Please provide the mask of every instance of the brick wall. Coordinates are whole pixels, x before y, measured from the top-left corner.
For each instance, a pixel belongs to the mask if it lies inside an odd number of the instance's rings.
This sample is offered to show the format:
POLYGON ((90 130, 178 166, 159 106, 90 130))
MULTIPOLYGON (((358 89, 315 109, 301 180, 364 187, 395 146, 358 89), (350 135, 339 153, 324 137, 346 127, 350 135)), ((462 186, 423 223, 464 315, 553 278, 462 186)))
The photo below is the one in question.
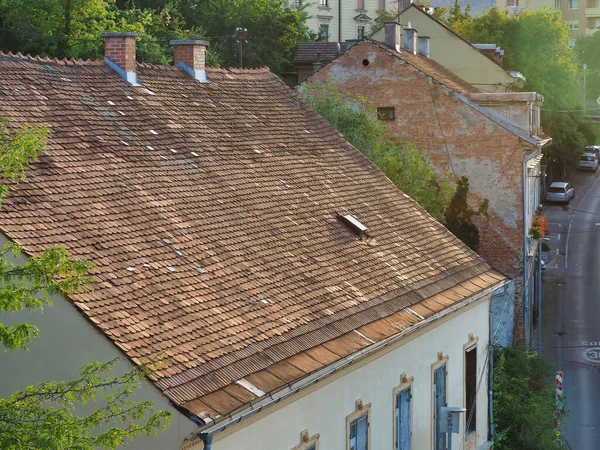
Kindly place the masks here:
POLYGON ((519 262, 523 244, 522 229, 522 149, 529 147, 515 135, 460 100, 455 93, 388 52, 370 43, 360 43, 307 80, 311 84, 335 82, 339 91, 367 97, 370 107, 394 107, 396 119, 382 122, 399 138, 415 142, 420 150, 427 153, 436 170, 445 171, 469 178, 471 194, 469 200, 474 209, 478 209, 484 197, 489 200, 489 216, 475 219, 481 235, 480 254, 492 267, 512 277, 520 276, 519 262))

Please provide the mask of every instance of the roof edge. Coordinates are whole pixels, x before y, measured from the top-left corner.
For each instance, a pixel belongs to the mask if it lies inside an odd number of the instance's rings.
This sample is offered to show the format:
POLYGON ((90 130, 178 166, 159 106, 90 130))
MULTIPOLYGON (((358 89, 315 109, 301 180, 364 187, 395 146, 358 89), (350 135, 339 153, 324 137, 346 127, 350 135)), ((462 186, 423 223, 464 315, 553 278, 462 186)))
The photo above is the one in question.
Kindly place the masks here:
POLYGON ((503 287, 510 281, 503 275, 493 270, 488 270, 486 273, 500 280, 491 286, 483 289, 477 293, 466 298, 393 335, 383 339, 336 361, 308 375, 273 392, 267 393, 260 400, 248 403, 236 413, 231 413, 216 421, 202 419, 206 424, 189 436, 193 439, 201 435, 210 435, 223 431, 227 428, 236 424, 262 410, 311 386, 328 376, 399 340, 404 337, 473 303, 490 294, 496 290, 503 287))

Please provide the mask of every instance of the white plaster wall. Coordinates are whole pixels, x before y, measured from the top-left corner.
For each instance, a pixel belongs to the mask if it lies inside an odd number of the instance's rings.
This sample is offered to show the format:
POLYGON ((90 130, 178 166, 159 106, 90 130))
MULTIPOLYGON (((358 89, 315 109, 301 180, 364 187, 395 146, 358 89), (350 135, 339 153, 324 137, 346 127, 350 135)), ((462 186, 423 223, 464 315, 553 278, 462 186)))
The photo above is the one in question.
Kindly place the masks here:
MULTIPOLYGON (((352 371, 330 382, 323 380, 321 385, 294 401, 281 407, 273 407, 271 413, 243 427, 233 428, 231 434, 216 435, 211 450, 288 450, 299 444, 301 431, 307 429, 310 436, 320 433, 319 449, 328 450, 346 450, 346 416, 355 411, 355 401, 360 398, 364 405, 371 403, 371 450, 393 449, 393 389, 400 384, 400 375, 405 372, 408 377, 414 377, 412 407, 413 434, 412 441, 414 450, 431 450, 432 419, 432 367, 440 350, 449 357, 447 364, 448 374, 448 406, 464 406, 464 346, 468 341, 470 332, 478 338, 478 378, 483 377, 477 400, 477 446, 487 441, 487 368, 486 359, 489 323, 489 296, 449 319, 429 326, 428 332, 393 349, 362 366, 357 365, 352 371)), ((454 449, 460 449, 463 437, 462 433, 453 437, 454 449)), ((464 430, 464 419, 460 423, 464 430)))
MULTIPOLYGON (((310 17, 307 21, 307 25, 313 32, 318 33, 320 23, 329 23, 329 42, 339 42, 339 10, 341 2, 342 26, 341 42, 351 39, 357 39, 357 28, 360 24, 365 26, 365 35, 369 34, 370 22, 358 22, 353 18, 362 13, 366 14, 369 18, 374 19, 377 17, 378 5, 378 0, 364 0, 365 6, 365 10, 357 10, 357 0, 329 0, 329 4, 328 8, 320 7, 320 0, 315 0, 308 2, 304 1, 303 4, 307 5, 305 10, 309 13, 310 17)), ((396 6, 390 0, 386 0, 386 10, 396 6)), ((293 4, 293 0, 290 0, 290 4, 293 4)))
MULTIPOLYGON (((38 325, 40 336, 28 345, 29 351, 0 352, 0 397, 4 397, 27 386, 47 381, 66 381, 76 378, 81 367, 92 362, 106 362, 115 358, 121 358, 112 375, 122 374, 130 370, 132 366, 124 355, 99 331, 88 322, 66 298, 55 294, 51 299, 53 305, 33 314, 25 312, 11 313, 0 313, 0 321, 6 325, 23 322, 38 325)), ((170 410, 174 415, 167 430, 156 437, 142 436, 126 447, 130 449, 157 450, 178 450, 182 442, 197 426, 186 417, 171 406, 168 399, 148 381, 136 393, 135 399, 142 400, 151 399, 157 409, 170 410)), ((4 245, 6 239, 4 235, 0 235, 0 245, 4 245)))

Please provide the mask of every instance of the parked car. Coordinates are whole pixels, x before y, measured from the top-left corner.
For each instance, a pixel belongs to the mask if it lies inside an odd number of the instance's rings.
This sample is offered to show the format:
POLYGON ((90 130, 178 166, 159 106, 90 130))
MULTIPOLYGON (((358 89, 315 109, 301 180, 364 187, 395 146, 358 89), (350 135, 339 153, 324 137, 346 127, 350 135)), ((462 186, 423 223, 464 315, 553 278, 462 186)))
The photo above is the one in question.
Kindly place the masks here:
POLYGON ((567 203, 573 198, 575 194, 574 189, 569 183, 563 182, 553 182, 548 189, 546 196, 546 201, 551 202, 562 202, 567 203))
POLYGON ((598 168, 598 158, 595 154, 590 152, 587 152, 580 156, 579 165, 579 169, 591 170, 596 171, 598 168))
POLYGON ((587 146, 584 151, 586 153, 594 153, 596 157, 600 160, 600 146, 596 145, 590 145, 592 146, 587 146))

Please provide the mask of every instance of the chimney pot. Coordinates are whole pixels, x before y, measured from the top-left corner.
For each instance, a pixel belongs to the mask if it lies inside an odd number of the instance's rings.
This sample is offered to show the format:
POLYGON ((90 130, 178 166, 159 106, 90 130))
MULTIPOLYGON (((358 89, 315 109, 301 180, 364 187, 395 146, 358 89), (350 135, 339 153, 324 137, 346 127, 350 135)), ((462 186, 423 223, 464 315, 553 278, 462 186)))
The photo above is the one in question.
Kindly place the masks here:
POLYGON ((141 86, 137 79, 136 68, 136 39, 140 33, 126 32, 106 32, 99 35, 105 39, 105 53, 104 60, 110 68, 114 70, 131 85, 136 86, 141 86))
POLYGON ((394 21, 390 21, 385 23, 385 44, 389 47, 394 49, 398 51, 400 50, 401 32, 401 25, 394 21))
POLYGON ((418 36, 418 49, 420 54, 425 57, 428 58, 430 57, 430 38, 427 36, 418 36))
POLYGON ((416 29, 409 27, 404 29, 404 49, 416 55, 417 54, 418 38, 418 34, 416 29))
POLYGON ((180 68, 200 82, 207 82, 209 81, 206 75, 206 68, 205 64, 206 52, 206 47, 210 44, 206 41, 202 40, 191 39, 189 40, 174 40, 169 42, 174 48, 174 65, 180 68))

